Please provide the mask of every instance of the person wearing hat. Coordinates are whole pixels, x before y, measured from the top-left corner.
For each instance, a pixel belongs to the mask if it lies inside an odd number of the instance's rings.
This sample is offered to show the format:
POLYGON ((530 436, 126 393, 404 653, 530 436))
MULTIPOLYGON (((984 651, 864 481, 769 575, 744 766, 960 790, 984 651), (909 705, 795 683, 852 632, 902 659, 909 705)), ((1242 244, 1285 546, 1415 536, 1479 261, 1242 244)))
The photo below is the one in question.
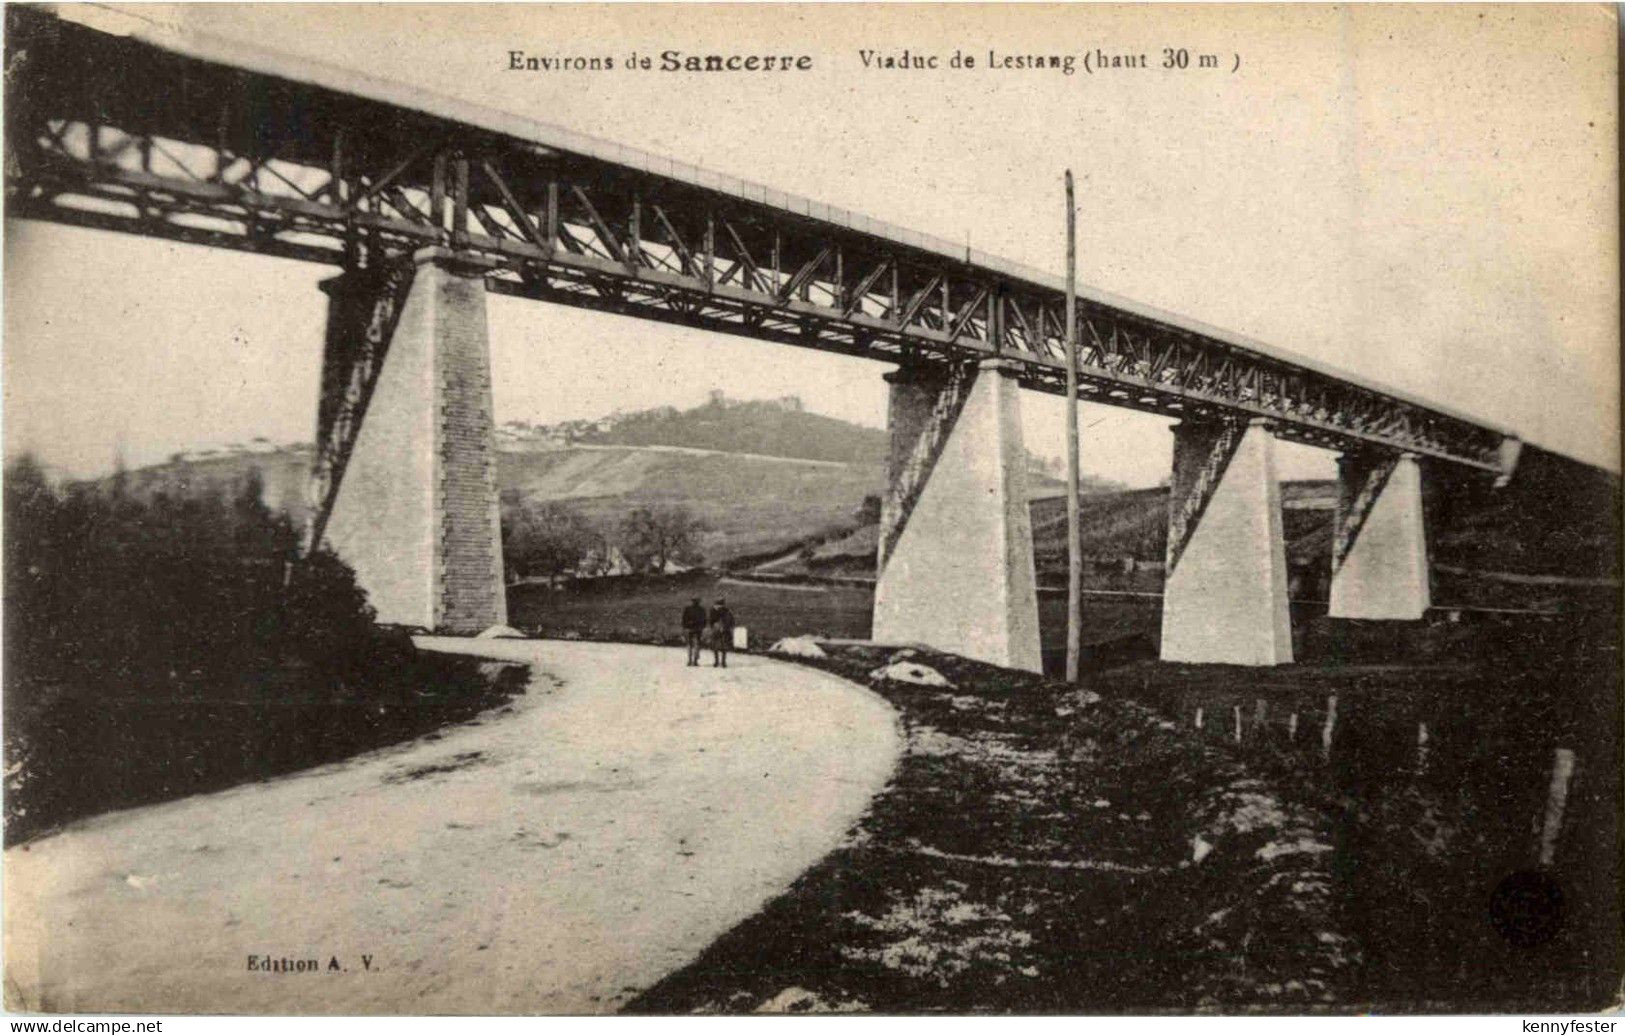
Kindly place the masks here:
POLYGON ((725 599, 719 597, 708 614, 708 634, 713 652, 713 667, 727 667, 727 654, 732 642, 734 627, 734 616, 727 606, 725 599))
POLYGON ((700 663, 702 639, 707 623, 707 613, 699 597, 694 597, 682 613, 681 621, 687 652, 687 665, 696 668, 700 663))

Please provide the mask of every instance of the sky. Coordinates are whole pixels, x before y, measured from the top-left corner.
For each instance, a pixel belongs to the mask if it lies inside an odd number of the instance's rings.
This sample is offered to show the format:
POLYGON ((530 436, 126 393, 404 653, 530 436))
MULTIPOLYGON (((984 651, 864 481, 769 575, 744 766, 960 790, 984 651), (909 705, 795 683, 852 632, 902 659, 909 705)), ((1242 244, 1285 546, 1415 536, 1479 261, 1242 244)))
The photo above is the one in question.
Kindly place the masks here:
MULTIPOLYGON (((149 16, 417 86, 675 157, 1057 272, 1064 259, 1062 171, 1070 166, 1079 179, 1080 279, 1086 283, 1270 343, 1510 428, 1531 442, 1619 470, 1615 13, 1607 7, 871 7, 845 4, 808 7, 202 7, 145 9, 149 16), (809 73, 516 72, 505 69, 510 49, 540 54, 793 53, 813 56, 809 73), (1074 54, 1145 54, 1149 68, 1108 72, 865 70, 859 50, 921 54, 1074 54), (1163 46, 1223 56, 1220 70, 1161 71, 1163 46)), ((251 440, 308 441, 313 434, 324 310, 317 283, 333 271, 306 264, 8 219, 4 243, 4 430, 7 455, 27 449, 74 476, 159 461, 175 450, 251 440)), ((809 410, 883 428, 886 392, 877 363, 494 295, 489 300, 496 419, 545 423, 660 405, 695 406, 715 387, 738 399, 798 394, 809 410)), ((1083 409, 1084 472, 1139 486, 1167 477, 1172 442, 1165 419, 1087 404, 1083 409)), ((1043 455, 1064 452, 1064 408, 1057 397, 1023 393, 1027 447, 1043 455)), ((1331 453, 1283 444, 1277 457, 1283 477, 1331 477, 1331 453)))

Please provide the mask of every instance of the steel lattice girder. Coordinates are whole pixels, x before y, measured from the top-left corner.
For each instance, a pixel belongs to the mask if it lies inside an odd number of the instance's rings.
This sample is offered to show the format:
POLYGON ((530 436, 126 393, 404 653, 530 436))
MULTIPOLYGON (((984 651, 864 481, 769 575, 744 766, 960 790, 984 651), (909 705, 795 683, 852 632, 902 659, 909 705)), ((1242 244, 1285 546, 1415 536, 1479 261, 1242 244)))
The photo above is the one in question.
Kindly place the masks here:
MULTIPOLYGON (((934 363, 1001 355, 1017 362, 1027 388, 1064 394, 1063 297, 1044 275, 855 217, 837 219, 807 203, 715 177, 662 175, 646 154, 621 161, 550 145, 389 101, 179 53, 129 35, 109 35, 35 10, 8 8, 7 191, 8 214, 351 267, 374 265, 436 243, 462 249, 496 263, 487 284, 493 291, 893 362, 934 363)), ((1506 476, 1515 451, 1510 433, 1135 304, 1087 294, 1078 300, 1081 398, 1186 419, 1270 417, 1279 437, 1330 448, 1407 451, 1506 476)))

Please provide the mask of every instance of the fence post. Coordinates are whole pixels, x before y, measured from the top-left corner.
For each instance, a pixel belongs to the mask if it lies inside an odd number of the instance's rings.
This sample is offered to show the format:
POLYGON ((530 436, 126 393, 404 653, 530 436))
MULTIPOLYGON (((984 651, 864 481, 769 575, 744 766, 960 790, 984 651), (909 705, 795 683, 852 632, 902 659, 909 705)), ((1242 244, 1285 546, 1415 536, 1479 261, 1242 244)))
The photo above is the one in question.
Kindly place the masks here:
POLYGON ((1289 740, 1295 741, 1296 736, 1298 729, 1298 723, 1299 721, 1297 712, 1291 712, 1288 725, 1289 740))
POLYGON ((1203 729, 1204 721, 1204 709, 1199 706, 1195 710, 1194 724, 1195 728, 1199 730, 1203 729))
POLYGON ((1337 717, 1337 694, 1328 695, 1327 712, 1321 735, 1323 756, 1329 761, 1337 717))
POLYGON ((1240 744, 1243 738, 1242 715, 1242 706, 1238 704, 1233 707, 1234 719, 1234 737, 1235 743, 1240 744))
POLYGON ((1419 722, 1417 737, 1417 761, 1416 766, 1418 773, 1426 769, 1429 753, 1429 731, 1426 722, 1419 722))

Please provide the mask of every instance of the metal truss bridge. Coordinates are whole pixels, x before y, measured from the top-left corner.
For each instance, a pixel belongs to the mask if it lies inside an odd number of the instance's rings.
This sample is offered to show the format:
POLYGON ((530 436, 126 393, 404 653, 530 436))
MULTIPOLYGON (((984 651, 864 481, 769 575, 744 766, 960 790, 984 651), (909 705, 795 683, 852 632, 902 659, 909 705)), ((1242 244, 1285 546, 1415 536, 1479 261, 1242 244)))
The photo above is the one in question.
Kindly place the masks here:
MULTIPOLYGON (((491 291, 897 363, 947 364, 996 356, 1018 363, 1024 387, 1064 394, 1063 296, 1059 279, 987 254, 655 155, 324 65, 166 29, 137 13, 96 8, 12 8, 7 13, 6 214, 359 269, 383 267, 425 246, 445 246, 488 262, 491 291)), ((1202 324, 1085 288, 1078 299, 1082 399, 1176 417, 1203 419, 1269 418, 1278 437, 1332 449, 1408 452, 1506 477, 1517 455, 1517 440, 1507 431, 1202 324)))

